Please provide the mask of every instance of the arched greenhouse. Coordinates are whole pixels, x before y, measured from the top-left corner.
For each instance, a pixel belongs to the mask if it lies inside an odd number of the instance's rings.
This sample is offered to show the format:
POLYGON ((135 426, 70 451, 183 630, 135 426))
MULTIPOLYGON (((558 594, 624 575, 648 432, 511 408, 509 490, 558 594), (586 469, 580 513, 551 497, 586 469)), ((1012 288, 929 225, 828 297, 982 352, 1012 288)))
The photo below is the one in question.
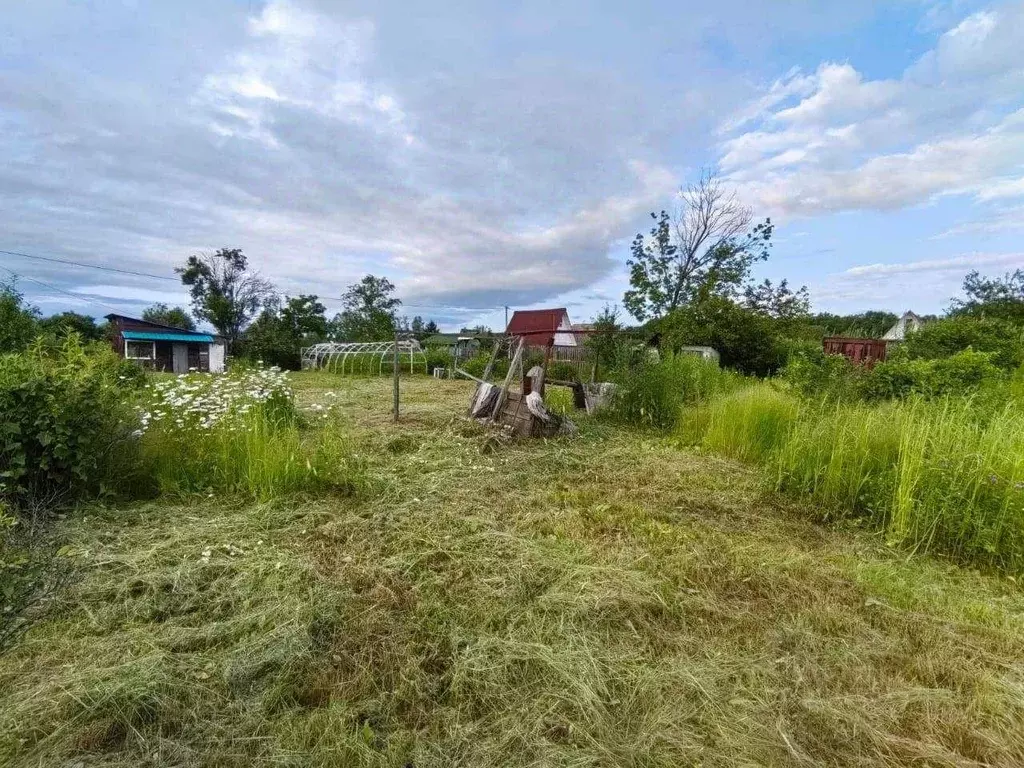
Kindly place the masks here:
MULTIPOLYGON (((301 361, 303 369, 318 369, 347 374, 380 374, 393 372, 396 341, 390 340, 377 342, 326 342, 317 344, 302 350, 301 361)), ((420 370, 427 373, 427 362, 422 348, 416 339, 405 339, 397 341, 400 370, 408 369, 410 373, 420 370)))

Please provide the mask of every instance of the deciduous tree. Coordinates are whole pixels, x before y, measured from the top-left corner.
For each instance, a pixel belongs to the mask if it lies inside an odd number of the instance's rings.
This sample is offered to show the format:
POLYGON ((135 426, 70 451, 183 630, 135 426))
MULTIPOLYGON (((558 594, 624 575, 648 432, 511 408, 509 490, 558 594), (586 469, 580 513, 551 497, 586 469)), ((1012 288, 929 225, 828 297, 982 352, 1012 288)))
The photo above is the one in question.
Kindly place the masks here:
POLYGON ((316 295, 301 295, 296 297, 286 297, 283 303, 276 299, 267 303, 261 313, 247 328, 243 334, 242 353, 247 358, 288 369, 299 369, 301 348, 322 341, 327 335, 328 325, 325 315, 325 308, 316 295))
POLYGON ((975 269, 965 276, 963 283, 965 298, 953 300, 951 313, 956 314, 983 315, 990 317, 997 317, 1024 323, 1024 270, 1018 269, 1011 273, 1007 273, 1002 277, 984 277, 975 269))
POLYGON ((184 309, 180 307, 170 307, 164 303, 157 303, 145 309, 142 314, 142 319, 150 322, 188 330, 195 330, 196 325, 190 314, 184 309))
POLYGON ((97 325, 93 317, 69 311, 41 319, 38 324, 41 331, 62 335, 71 332, 77 333, 85 341, 96 341, 102 339, 104 334, 103 329, 97 325))
POLYGON ((26 347, 37 333, 38 309, 25 303, 23 296, 17 289, 13 282, 0 283, 0 353, 17 351, 26 347))
POLYGON ((716 295, 735 296, 754 262, 767 260, 773 228, 769 218, 750 229, 751 213, 713 173, 704 171, 697 182, 680 192, 678 206, 673 215, 665 211, 651 215, 655 222, 648 236, 638 233, 631 246, 631 256, 628 262, 631 287, 625 294, 623 303, 629 312, 641 321, 660 317, 703 296, 716 295))
POLYGON ((336 340, 357 342, 385 340, 393 336, 396 326, 396 313, 401 304, 400 300, 393 296, 396 287, 386 278, 367 275, 358 283, 350 286, 342 298, 344 310, 333 318, 331 333, 336 340))
POLYGON ((810 307, 810 300, 807 287, 803 286, 795 291, 791 290, 788 285, 788 281, 784 278, 776 287, 768 278, 758 285, 747 285, 744 290, 744 302, 746 306, 754 311, 776 319, 791 320, 808 316, 810 307))
POLYGON ((260 309, 274 294, 272 284, 258 274, 249 271, 246 258, 240 249, 223 248, 212 254, 191 255, 183 268, 176 269, 185 285, 190 288, 195 316, 212 324, 218 333, 226 337, 231 348, 236 345, 242 331, 260 309))

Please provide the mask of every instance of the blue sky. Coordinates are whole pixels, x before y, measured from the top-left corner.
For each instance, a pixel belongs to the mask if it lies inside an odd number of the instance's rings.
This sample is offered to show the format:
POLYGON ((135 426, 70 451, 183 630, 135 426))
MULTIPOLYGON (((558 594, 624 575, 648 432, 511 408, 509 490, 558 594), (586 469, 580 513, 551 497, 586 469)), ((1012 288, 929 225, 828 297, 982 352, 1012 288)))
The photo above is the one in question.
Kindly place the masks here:
MULTIPOLYGON (((587 320, 606 303, 621 303, 629 241, 703 167, 715 168, 758 218, 770 215, 777 225, 774 255, 755 275, 807 285, 817 310, 942 310, 970 268, 998 274, 1024 265, 1024 3, 927 2, 804 2, 452 3, 286 1, 36 2, 7 5, 0 42, 0 248, 168 276, 191 253, 238 246, 284 293, 318 293, 333 312, 345 287, 370 271, 396 281, 407 313, 436 317, 443 325, 502 324, 503 307, 568 305, 573 319, 587 320)), ((0 254, 0 267, 20 274, 19 288, 46 313, 70 309, 96 315, 137 312, 153 301, 188 302, 175 282, 74 268, 0 254)))

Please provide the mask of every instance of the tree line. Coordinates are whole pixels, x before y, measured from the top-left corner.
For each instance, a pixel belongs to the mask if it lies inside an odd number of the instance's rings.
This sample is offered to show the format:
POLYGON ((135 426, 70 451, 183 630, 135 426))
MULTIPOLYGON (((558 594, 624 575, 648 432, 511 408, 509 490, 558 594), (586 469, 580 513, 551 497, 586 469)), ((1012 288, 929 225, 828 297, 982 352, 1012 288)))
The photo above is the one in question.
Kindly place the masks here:
MULTIPOLYGON (((191 255, 177 272, 192 296, 190 309, 158 303, 143 310, 142 320, 185 330, 195 330, 198 322, 205 322, 226 339, 231 354, 287 368, 299 368, 301 348, 324 340, 375 341, 392 337, 397 329, 422 339, 439 332, 437 322, 418 315, 411 318, 399 315, 401 301, 395 295, 396 286, 386 278, 368 275, 349 287, 342 297, 342 311, 328 319, 325 306, 315 294, 281 295, 267 279, 249 269, 247 258, 240 249, 224 248, 212 253, 191 255)), ((76 333, 85 341, 98 341, 109 337, 110 330, 106 323, 97 323, 93 317, 69 311, 43 318, 38 309, 28 304, 13 282, 0 284, 0 352, 21 350, 38 336, 76 333)))

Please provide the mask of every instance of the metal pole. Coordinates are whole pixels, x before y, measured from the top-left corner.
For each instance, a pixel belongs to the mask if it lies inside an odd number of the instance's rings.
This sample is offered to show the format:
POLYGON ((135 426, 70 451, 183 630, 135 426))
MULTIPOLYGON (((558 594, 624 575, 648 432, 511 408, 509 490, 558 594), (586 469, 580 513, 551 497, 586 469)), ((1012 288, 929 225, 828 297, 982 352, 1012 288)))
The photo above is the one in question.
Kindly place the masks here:
POLYGON ((399 419, 399 411, 400 391, 399 387, 400 373, 399 350, 399 334, 396 329, 394 340, 393 365, 393 418, 396 423, 399 419))

